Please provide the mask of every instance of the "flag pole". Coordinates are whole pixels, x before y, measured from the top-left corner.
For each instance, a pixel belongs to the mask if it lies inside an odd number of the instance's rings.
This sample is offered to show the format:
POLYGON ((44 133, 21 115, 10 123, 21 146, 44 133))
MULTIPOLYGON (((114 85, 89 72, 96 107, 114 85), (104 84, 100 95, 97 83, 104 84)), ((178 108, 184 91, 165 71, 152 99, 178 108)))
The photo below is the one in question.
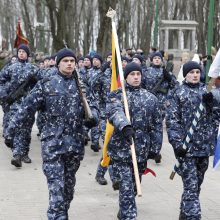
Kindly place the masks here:
POLYGON ((213 38, 213 25, 214 9, 214 0, 210 0, 209 10, 208 21, 208 33, 207 50, 207 56, 208 54, 207 58, 206 71, 206 83, 210 82, 209 81, 209 77, 208 74, 211 63, 211 50, 213 38))
MULTIPOLYGON (((125 88, 124 82, 124 78, 121 60, 120 50, 119 49, 118 38, 117 34, 115 21, 116 11, 110 8, 107 13, 107 17, 110 17, 112 22, 112 29, 113 35, 115 42, 115 46, 117 58, 119 72, 123 98, 124 103, 125 113, 126 116, 130 123, 130 116, 129 111, 127 98, 125 88)), ((132 138, 131 151, 132 158, 134 173, 135 178, 137 193, 137 194, 140 198, 142 195, 140 183, 140 180, 137 163, 136 156, 135 148, 134 144, 134 140, 132 138)))

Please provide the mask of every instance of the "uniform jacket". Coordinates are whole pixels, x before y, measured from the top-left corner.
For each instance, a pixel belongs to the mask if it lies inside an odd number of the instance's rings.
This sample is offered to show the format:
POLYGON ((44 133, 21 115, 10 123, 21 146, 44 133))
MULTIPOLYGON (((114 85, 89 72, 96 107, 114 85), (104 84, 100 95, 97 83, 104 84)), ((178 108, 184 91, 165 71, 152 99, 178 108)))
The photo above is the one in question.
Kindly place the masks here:
POLYGON ((107 104, 107 117, 109 121, 114 127, 114 132, 109 144, 108 145, 108 154, 112 159, 117 160, 131 162, 130 146, 127 143, 121 132, 124 127, 128 125, 132 126, 135 132, 134 140, 137 157, 137 162, 146 162, 149 150, 157 154, 160 151, 162 142, 162 120, 158 104, 158 99, 154 95, 150 93, 146 90, 139 87, 133 87, 127 84, 126 87, 126 94, 127 94, 129 110, 131 119, 131 124, 127 119, 124 112, 124 108, 122 98, 122 90, 120 89, 109 94, 109 98, 107 104))
MULTIPOLYGON (((25 120, 28 114, 34 114, 37 110, 41 110, 45 118, 45 123, 42 128, 41 134, 42 152, 43 160, 47 160, 48 156, 51 160, 52 155, 65 153, 71 151, 75 152, 83 158, 84 152, 83 124, 84 112, 80 95, 79 94, 79 90, 74 76, 67 77, 58 72, 56 75, 38 82, 36 86, 26 98, 22 104, 21 108, 15 116, 9 126, 11 129, 20 127, 25 120)), ((98 121, 99 112, 95 100, 91 95, 90 103, 91 109, 95 119, 98 121)))
MULTIPOLYGON (((169 100, 169 106, 167 107, 166 122, 169 141, 173 147, 175 151, 178 147, 183 145, 183 144, 196 113, 199 106, 202 101, 202 95, 207 92, 205 85, 201 83, 195 84, 188 83, 183 80, 183 84, 176 88, 169 100)), ((208 106, 203 103, 204 107, 204 110, 200 116, 192 137, 189 143, 189 152, 191 156, 196 156, 200 157, 213 155, 214 150, 216 142, 217 131, 216 120, 213 116, 213 108, 208 106)))

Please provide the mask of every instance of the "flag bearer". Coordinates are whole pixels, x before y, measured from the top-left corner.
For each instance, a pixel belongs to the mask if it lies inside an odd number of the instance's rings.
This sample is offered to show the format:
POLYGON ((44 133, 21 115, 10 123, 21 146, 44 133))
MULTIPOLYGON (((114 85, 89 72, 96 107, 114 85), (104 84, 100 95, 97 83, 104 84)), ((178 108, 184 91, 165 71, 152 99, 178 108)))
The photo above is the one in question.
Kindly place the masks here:
POLYGON ((118 219, 123 220, 135 220, 137 216, 137 210, 135 201, 136 189, 130 148, 132 137, 134 140, 140 179, 147 166, 147 159, 156 155, 160 150, 162 139, 162 118, 160 112, 158 100, 154 95, 141 87, 142 68, 137 64, 133 62, 126 65, 124 72, 124 77, 126 80, 126 94, 127 94, 129 110, 131 118, 131 122, 129 122, 125 115, 122 97, 122 90, 119 89, 110 93, 107 103, 107 117, 109 121, 114 127, 114 132, 108 145, 108 154, 111 158, 113 170, 113 174, 119 182, 119 206, 118 219))
POLYGON ((214 149, 216 145, 217 127, 213 115, 213 93, 208 93, 204 84, 200 83, 201 66, 197 63, 193 61, 189 61, 183 65, 183 75, 185 79, 182 85, 175 89, 172 97, 170 97, 167 109, 166 119, 169 142, 170 142, 174 150, 175 156, 180 163, 180 166, 176 170, 181 177, 183 182, 183 192, 180 207, 180 213, 179 220, 201 220, 201 210, 199 198, 202 183, 203 183, 205 173, 208 168, 209 160, 209 156, 213 155, 214 149), (182 147, 187 134, 190 138, 189 144, 187 144, 187 150, 182 147), (201 102, 204 106, 204 110, 198 111, 198 109, 201 102), (188 130, 193 126, 193 132, 188 130), (192 123, 195 118, 197 123, 192 123))

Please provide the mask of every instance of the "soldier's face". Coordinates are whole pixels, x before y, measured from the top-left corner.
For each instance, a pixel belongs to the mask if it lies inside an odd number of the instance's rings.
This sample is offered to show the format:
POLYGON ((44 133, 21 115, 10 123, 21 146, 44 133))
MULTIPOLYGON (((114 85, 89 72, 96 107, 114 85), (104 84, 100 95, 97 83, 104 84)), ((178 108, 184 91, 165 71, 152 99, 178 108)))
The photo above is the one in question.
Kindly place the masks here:
POLYGON ((17 60, 17 58, 16 57, 12 57, 11 59, 11 63, 15 63, 17 60))
POLYGON ((160 57, 159 56, 155 56, 153 59, 152 63, 155 65, 161 65, 162 61, 160 57))
POLYGON ((106 60, 108 62, 110 62, 112 59, 112 55, 109 55, 106 60))
POLYGON ((141 72, 137 71, 133 71, 129 73, 126 79, 126 82, 130 85, 136 87, 140 85, 141 83, 141 72))
POLYGON ((101 61, 99 59, 95 58, 93 58, 93 66, 100 67, 101 67, 101 61))
POLYGON ((123 60, 122 63, 122 67, 124 70, 125 67, 128 63, 126 60, 123 60))
POLYGON ((78 63, 78 67, 81 68, 84 66, 84 61, 83 60, 79 60, 78 63))
POLYGON ((133 62, 138 64, 141 65, 141 61, 137 58, 133 58, 132 61, 133 62))
POLYGON ((198 83, 199 81, 200 83, 200 76, 201 74, 199 69, 193 69, 189 72, 188 72, 185 78, 187 82, 194 84, 198 83))
POLYGON ((90 59, 86 58, 84 58, 84 66, 89 67, 91 67, 91 63, 90 59))
POLYGON ((76 64, 75 59, 72 57, 65 57, 62 59, 61 60, 58 66, 59 71, 64 75, 72 75, 73 70, 74 71, 76 64))
POLYGON ((49 67, 49 59, 45 59, 44 62, 44 67, 47 68, 49 67))
POLYGON ((18 51, 18 58, 21 60, 27 60, 27 53, 24 51, 26 50, 20 49, 18 51))

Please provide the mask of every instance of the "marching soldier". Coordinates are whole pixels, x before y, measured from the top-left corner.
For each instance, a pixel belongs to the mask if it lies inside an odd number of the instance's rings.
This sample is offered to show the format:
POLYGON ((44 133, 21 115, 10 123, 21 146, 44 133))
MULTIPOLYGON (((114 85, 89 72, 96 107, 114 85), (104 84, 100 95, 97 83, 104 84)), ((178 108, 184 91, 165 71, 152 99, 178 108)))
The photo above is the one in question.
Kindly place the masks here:
POLYGON ((201 220, 201 210, 199 198, 202 183, 203 183, 205 173, 208 168, 209 160, 209 156, 213 155, 216 144, 217 131, 220 119, 215 117, 214 118, 213 103, 214 98, 212 93, 207 93, 207 90, 204 84, 200 83, 201 66, 197 62, 189 61, 183 65, 183 75, 185 79, 182 84, 174 90, 173 95, 169 100, 166 117, 168 136, 170 142, 174 150, 175 155, 181 165, 175 169, 182 178, 183 184, 183 192, 180 207, 180 213, 179 220, 201 220), (186 136, 190 136, 190 139, 186 150, 183 146, 186 136), (204 107, 204 109, 199 107, 201 103, 204 107), (192 125, 193 131, 190 128, 192 125), (196 123, 193 123, 194 119, 196 123))
POLYGON ((36 76, 38 69, 34 64, 28 63, 28 58, 30 53, 29 48, 25 44, 21 44, 17 50, 17 62, 11 65, 0 73, 0 84, 2 87, 0 97, 4 112, 3 135, 5 139, 5 144, 12 149, 13 157, 11 161, 12 165, 17 167, 21 167, 21 161, 27 163, 31 163, 31 160, 28 155, 31 138, 31 133, 32 127, 34 123, 34 115, 28 117, 26 121, 23 126, 18 130, 12 139, 8 139, 5 134, 7 131, 8 124, 10 120, 18 111, 23 100, 33 87, 36 83, 36 76), (21 157, 17 158, 19 154, 21 157))
MULTIPOLYGON (((68 210, 74 195, 74 189, 76 181, 75 175, 84 156, 83 123, 83 119, 85 114, 85 110, 83 107, 75 72, 76 58, 72 50, 64 48, 59 51, 57 55, 56 63, 58 67, 58 73, 51 77, 38 82, 34 89, 31 92, 25 99, 19 111, 11 120, 8 131, 8 136, 13 136, 15 133, 24 123, 28 115, 34 115, 37 110, 41 110, 46 119, 42 129, 41 136, 43 167, 43 171, 47 179, 49 194, 49 206, 47 214, 49 220, 68 219, 68 210)), ((90 127, 95 126, 98 122, 98 114, 99 112, 96 103, 91 94, 90 104, 93 115, 93 117, 85 122, 86 125, 90 127)))
MULTIPOLYGON (((152 93, 158 98, 162 116, 163 119, 165 116, 165 107, 169 92, 174 88, 176 84, 176 80, 174 75, 171 73, 166 71, 166 69, 162 67, 163 62, 163 58, 160 52, 155 52, 150 57, 152 64, 147 70, 143 72, 142 83, 143 88, 147 89, 148 91, 152 93)), ((161 155, 160 153, 154 158, 156 163, 160 163, 161 161, 161 155)))
POLYGON ((137 215, 137 210, 135 200, 136 191, 132 161, 130 149, 132 138, 134 138, 135 147, 140 178, 147 167, 147 159, 152 158, 152 156, 157 155, 160 150, 162 142, 162 120, 158 100, 154 95, 141 87, 142 68, 137 64, 133 62, 125 66, 124 77, 126 80, 126 94, 127 94, 129 110, 131 118, 131 122, 128 121, 125 115, 122 98, 122 90, 119 89, 110 93, 107 104, 107 117, 110 123, 114 125, 114 132, 108 145, 108 154, 111 159, 113 170, 113 174, 117 179, 119 183, 119 207, 118 218, 121 220, 135 220, 137 215))

